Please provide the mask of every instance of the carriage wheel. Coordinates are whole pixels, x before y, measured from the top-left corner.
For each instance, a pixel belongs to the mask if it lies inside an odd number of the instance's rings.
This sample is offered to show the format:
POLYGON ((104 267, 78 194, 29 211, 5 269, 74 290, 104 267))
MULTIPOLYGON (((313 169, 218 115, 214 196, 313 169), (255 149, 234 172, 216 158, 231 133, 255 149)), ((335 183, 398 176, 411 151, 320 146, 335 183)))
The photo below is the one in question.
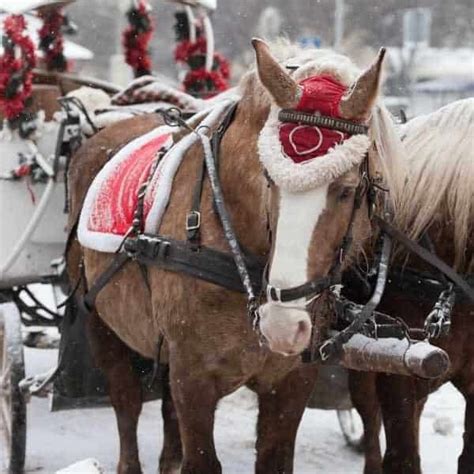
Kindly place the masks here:
POLYGON ((2 471, 11 474, 20 474, 24 471, 26 440, 26 404, 18 384, 25 376, 24 359, 21 330, 21 320, 16 306, 10 303, 0 306, 0 427, 1 443, 3 452, 1 457, 3 461, 2 471))
POLYGON ((362 422, 356 410, 354 409, 350 409, 348 410, 337 410, 338 421, 343 435, 348 445, 357 452, 364 452, 364 432, 362 422))

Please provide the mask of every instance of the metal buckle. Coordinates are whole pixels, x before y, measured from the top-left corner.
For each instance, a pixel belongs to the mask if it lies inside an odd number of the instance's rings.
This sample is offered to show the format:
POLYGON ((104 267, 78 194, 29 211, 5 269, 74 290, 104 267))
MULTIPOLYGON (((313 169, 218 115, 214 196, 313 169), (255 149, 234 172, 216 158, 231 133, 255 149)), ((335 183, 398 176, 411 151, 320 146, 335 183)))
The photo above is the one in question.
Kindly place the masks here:
POLYGON ((326 361, 330 358, 332 350, 325 351, 328 349, 332 346, 332 341, 330 340, 328 340, 321 345, 319 349, 319 353, 320 355, 321 361, 325 362, 326 361))
POLYGON ((188 213, 186 220, 186 230, 188 231, 192 231, 197 230, 200 228, 201 224, 201 213, 198 211, 192 211, 188 213))
POLYGON ((267 301, 280 302, 281 302, 281 289, 279 288, 274 287, 270 285, 267 285, 266 289, 267 301))

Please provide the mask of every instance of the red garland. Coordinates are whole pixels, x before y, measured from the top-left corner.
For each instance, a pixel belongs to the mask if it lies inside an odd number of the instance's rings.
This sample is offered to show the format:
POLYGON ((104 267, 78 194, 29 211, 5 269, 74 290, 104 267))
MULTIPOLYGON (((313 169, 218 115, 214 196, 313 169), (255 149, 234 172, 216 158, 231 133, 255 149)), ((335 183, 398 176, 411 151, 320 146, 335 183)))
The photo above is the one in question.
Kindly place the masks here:
POLYGON ((184 40, 178 43, 175 50, 175 61, 187 64, 191 56, 198 54, 206 54, 207 46, 207 42, 205 37, 201 36, 197 38, 196 43, 193 43, 189 40, 184 40))
POLYGON ((43 19, 43 24, 39 31, 39 39, 40 37, 39 49, 43 52, 47 70, 63 72, 68 69, 68 63, 64 55, 64 41, 62 33, 62 29, 65 24, 65 17, 60 8, 56 8, 54 9, 49 9, 43 12, 39 11, 39 17, 43 19))
POLYGON ((0 58, 0 108, 4 116, 11 122, 19 118, 23 112, 32 93, 33 73, 32 71, 36 64, 35 49, 33 42, 25 33, 26 27, 26 22, 23 16, 19 15, 12 15, 7 17, 4 23, 4 53, 0 58), (19 58, 15 54, 17 47, 20 53, 19 58))
POLYGON ((222 76, 225 80, 229 80, 230 79, 231 69, 229 61, 222 54, 218 52, 216 52, 214 56, 214 62, 216 63, 216 67, 220 72, 222 76))
POLYGON ((151 40, 154 29, 150 13, 150 8, 144 0, 139 0, 139 2, 128 11, 127 16, 130 24, 123 34, 123 44, 125 51, 125 57, 127 64, 131 66, 134 71, 135 77, 151 74, 152 64, 148 48, 151 40))
POLYGON ((207 71, 204 67, 196 70, 191 70, 187 73, 183 83, 185 90, 195 93, 198 92, 200 97, 206 99, 214 96, 221 92, 225 91, 229 88, 228 84, 220 72, 215 70, 211 71, 207 71))
POLYGON ((176 62, 189 65, 191 69, 186 75, 183 84, 185 90, 190 93, 204 98, 208 98, 213 96, 228 89, 230 85, 226 82, 230 77, 230 65, 227 59, 221 53, 217 52, 214 55, 213 71, 206 71, 204 65, 197 67, 193 64, 193 58, 200 56, 205 57, 207 50, 207 39, 203 36, 198 36, 197 40, 193 43, 189 40, 184 40, 178 43, 175 50, 175 58, 176 62))

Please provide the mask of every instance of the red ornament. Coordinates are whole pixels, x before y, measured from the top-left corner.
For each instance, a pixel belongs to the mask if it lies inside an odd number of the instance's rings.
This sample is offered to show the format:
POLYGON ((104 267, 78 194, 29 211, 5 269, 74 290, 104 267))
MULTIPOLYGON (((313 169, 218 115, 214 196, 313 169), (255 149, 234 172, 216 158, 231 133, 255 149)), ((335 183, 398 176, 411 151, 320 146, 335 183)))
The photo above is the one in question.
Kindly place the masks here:
POLYGON ((151 74, 152 68, 152 63, 149 52, 149 44, 151 40, 154 29, 152 20, 150 14, 151 9, 144 0, 140 0, 128 11, 127 16, 130 24, 123 34, 123 44, 125 51, 125 58, 127 63, 131 66, 134 71, 135 77, 151 74))
POLYGON ((11 122, 17 120, 24 111, 28 100, 31 96, 32 92, 33 75, 32 71, 36 64, 35 51, 34 45, 31 39, 25 34, 26 24, 24 17, 20 15, 12 15, 7 17, 4 23, 4 53, 0 58, 0 108, 4 116, 11 122))

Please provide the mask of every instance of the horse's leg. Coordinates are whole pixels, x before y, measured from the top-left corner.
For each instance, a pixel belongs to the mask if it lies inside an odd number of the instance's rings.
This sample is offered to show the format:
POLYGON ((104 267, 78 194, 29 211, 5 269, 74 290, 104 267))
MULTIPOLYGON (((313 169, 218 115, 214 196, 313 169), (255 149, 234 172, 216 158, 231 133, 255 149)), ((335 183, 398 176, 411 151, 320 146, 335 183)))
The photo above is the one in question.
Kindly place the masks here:
POLYGON ((458 460, 458 474, 472 474, 474 471, 474 393, 469 394, 464 394, 466 402, 465 417, 465 423, 463 439, 464 443, 462 452, 458 460))
POLYGON ((257 439, 256 448, 257 452, 256 467, 256 474, 276 473, 281 474, 291 474, 293 470, 293 463, 295 440, 300 421, 313 388, 317 373, 317 367, 301 367, 291 372, 278 384, 262 392, 256 387, 252 387, 258 392, 259 406, 259 412, 257 428, 257 439))
POLYGON ((421 474, 421 468, 418 447, 418 427, 420 411, 416 395, 415 382, 413 378, 404 376, 379 374, 376 379, 378 398, 381 406, 387 444, 383 464, 384 474, 421 474))
POLYGON ((171 392, 169 372, 169 366, 164 366, 162 374, 162 410, 164 438, 163 447, 159 462, 160 470, 160 474, 174 474, 179 473, 182 460, 182 447, 177 414, 171 392))
POLYGON ((172 396, 178 417, 183 449, 183 460, 180 474, 220 474, 222 469, 215 450, 213 434, 215 412, 220 395, 217 388, 217 382, 215 374, 207 374, 204 370, 195 375, 186 364, 187 357, 181 357, 170 349, 170 376, 172 396))
POLYGON ((465 383, 461 380, 456 380, 452 381, 458 389, 463 395, 466 401, 464 430, 463 441, 463 449, 458 461, 458 474, 472 474, 474 471, 474 383, 465 383))
POLYGON ((365 461, 364 474, 382 474, 382 460, 379 435, 381 426, 381 413, 376 390, 376 374, 356 371, 349 371, 349 386, 352 402, 361 417, 364 428, 364 447, 365 461))
POLYGON ((106 376, 110 397, 116 416, 120 441, 120 457, 117 470, 119 474, 137 474, 141 473, 138 450, 137 435, 137 425, 142 406, 142 392, 139 378, 132 368, 130 357, 131 351, 101 320, 97 314, 94 312, 89 315, 87 327, 92 353, 96 363, 106 376))

